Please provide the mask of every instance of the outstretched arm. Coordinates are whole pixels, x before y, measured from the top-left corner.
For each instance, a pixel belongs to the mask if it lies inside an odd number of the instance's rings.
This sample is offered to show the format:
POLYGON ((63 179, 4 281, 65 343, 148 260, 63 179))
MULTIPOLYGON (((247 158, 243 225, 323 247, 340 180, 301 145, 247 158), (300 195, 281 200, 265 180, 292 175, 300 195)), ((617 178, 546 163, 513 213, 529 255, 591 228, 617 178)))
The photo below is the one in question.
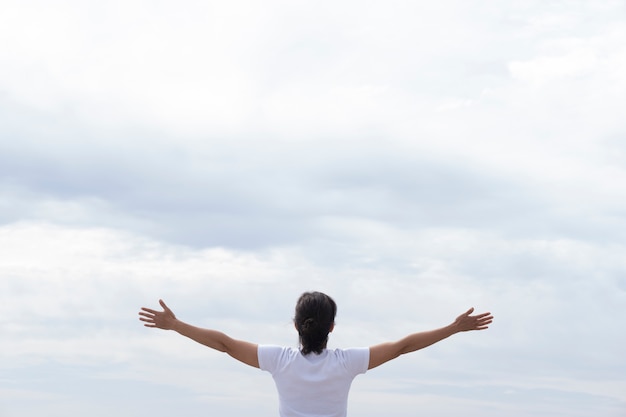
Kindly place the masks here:
POLYGON ((389 342, 370 347, 370 358, 368 370, 374 368, 403 354, 409 353, 426 347, 438 342, 456 333, 466 331, 487 329, 489 324, 493 322, 493 316, 488 312, 473 316, 469 315, 475 310, 472 308, 466 312, 457 317, 453 323, 447 326, 434 330, 416 333, 410 335, 395 342, 389 342))
POLYGON ((248 365, 259 368, 257 349, 258 345, 248 342, 234 339, 219 331, 193 326, 177 319, 173 312, 169 309, 163 301, 158 300, 164 311, 159 311, 143 307, 139 313, 141 321, 145 322, 144 326, 152 328, 157 328, 167 330, 173 330, 184 336, 204 345, 222 352, 226 352, 232 357, 248 365))

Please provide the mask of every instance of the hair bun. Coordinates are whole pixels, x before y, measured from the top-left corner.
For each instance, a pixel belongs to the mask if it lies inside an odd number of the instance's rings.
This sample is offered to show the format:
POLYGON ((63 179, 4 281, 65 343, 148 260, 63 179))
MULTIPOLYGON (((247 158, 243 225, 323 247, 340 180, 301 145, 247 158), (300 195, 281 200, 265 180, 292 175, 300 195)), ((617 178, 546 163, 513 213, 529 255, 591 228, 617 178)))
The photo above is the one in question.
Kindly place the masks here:
POLYGON ((306 318, 302 324, 302 328, 305 329, 310 329, 314 327, 315 325, 315 320, 312 318, 306 318))

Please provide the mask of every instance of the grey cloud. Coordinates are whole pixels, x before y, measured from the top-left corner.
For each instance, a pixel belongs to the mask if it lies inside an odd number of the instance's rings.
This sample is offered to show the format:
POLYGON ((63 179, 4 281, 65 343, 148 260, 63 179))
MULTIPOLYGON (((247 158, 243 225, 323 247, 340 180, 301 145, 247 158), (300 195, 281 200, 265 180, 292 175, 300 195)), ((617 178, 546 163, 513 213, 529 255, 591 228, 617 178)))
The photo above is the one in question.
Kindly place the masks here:
POLYGON ((578 212, 555 210, 560 201, 532 182, 512 176, 496 177, 471 161, 448 160, 402 151, 393 145, 366 141, 357 149, 334 146, 333 142, 287 145, 264 137, 265 148, 251 148, 251 141, 238 137, 207 138, 197 150, 158 137, 152 141, 139 131, 137 138, 117 136, 110 142, 85 131, 83 144, 47 146, 47 137, 25 132, 20 143, 3 143, 0 158, 0 170, 6 198, 15 202, 4 206, 2 217, 6 223, 25 217, 44 221, 46 216, 71 223, 73 215, 77 224, 97 224, 124 227, 194 246, 228 246, 242 248, 258 248, 303 242, 325 232, 320 223, 327 217, 365 219, 412 230, 439 227, 494 230, 516 237, 584 237, 605 236, 613 227, 613 239, 619 239, 615 225, 621 223, 620 217, 590 218, 581 223, 578 212), (45 208, 33 208, 29 201, 43 198, 69 208, 73 204, 77 211, 66 218, 45 208))
MULTIPOLYGON (((506 180, 494 180, 472 168, 455 166, 445 161, 428 160, 410 155, 399 155, 397 151, 377 152, 375 148, 354 153, 348 149, 334 149, 331 144, 321 146, 280 148, 270 140, 268 149, 249 150, 246 143, 238 148, 237 138, 205 143, 202 154, 194 155, 186 148, 143 141, 136 144, 129 138, 126 145, 106 146, 106 140, 90 141, 72 148, 41 146, 25 140, 24 147, 14 146, 2 151, 1 173, 7 192, 18 190, 60 201, 98 201, 102 212, 99 220, 98 205, 92 205, 93 225, 110 221, 119 211, 120 223, 128 224, 128 219, 137 218, 137 229, 193 245, 222 245, 240 247, 259 247, 284 244, 304 240, 315 235, 319 219, 328 216, 356 217, 414 228, 447 224, 462 227, 488 227, 486 217, 492 223, 500 218, 505 224, 512 213, 528 205, 521 187, 506 180), (145 229, 146 223, 152 223, 151 232, 145 229), (504 219, 498 214, 508 212, 504 219)), ((25 197, 18 194, 13 196, 18 202, 25 197)), ((5 221, 11 220, 11 214, 5 212, 5 221)))

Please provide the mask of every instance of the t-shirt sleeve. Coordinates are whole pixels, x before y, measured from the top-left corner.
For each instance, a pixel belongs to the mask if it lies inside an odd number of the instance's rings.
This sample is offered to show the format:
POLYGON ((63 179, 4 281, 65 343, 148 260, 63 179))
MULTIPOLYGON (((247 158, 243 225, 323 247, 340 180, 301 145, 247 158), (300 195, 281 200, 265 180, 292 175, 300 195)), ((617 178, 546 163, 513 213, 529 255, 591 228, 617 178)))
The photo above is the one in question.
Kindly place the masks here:
POLYGON ((285 347, 270 345, 258 345, 257 352, 259 364, 259 368, 262 370, 267 371, 273 374, 279 367, 281 360, 286 353, 285 351, 286 349, 285 347))
POLYGON ((351 348, 343 350, 344 358, 344 363, 349 373, 355 376, 359 374, 363 374, 368 370, 370 353, 369 348, 365 347, 366 348, 351 348))

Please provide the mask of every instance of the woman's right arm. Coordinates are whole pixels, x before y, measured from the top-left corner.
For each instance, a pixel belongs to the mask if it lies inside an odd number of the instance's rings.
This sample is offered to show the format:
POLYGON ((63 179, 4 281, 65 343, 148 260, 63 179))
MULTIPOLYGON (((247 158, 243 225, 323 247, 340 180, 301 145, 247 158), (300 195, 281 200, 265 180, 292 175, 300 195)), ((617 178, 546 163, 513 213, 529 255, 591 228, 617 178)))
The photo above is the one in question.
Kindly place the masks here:
POLYGON ((401 355, 415 351, 429 346, 459 332, 474 330, 483 330, 488 328, 488 325, 492 323, 494 317, 488 312, 473 316, 469 316, 475 310, 472 308, 466 312, 457 317, 455 321, 450 325, 433 330, 414 333, 394 342, 388 342, 370 347, 370 356, 368 369, 372 369, 401 355))

